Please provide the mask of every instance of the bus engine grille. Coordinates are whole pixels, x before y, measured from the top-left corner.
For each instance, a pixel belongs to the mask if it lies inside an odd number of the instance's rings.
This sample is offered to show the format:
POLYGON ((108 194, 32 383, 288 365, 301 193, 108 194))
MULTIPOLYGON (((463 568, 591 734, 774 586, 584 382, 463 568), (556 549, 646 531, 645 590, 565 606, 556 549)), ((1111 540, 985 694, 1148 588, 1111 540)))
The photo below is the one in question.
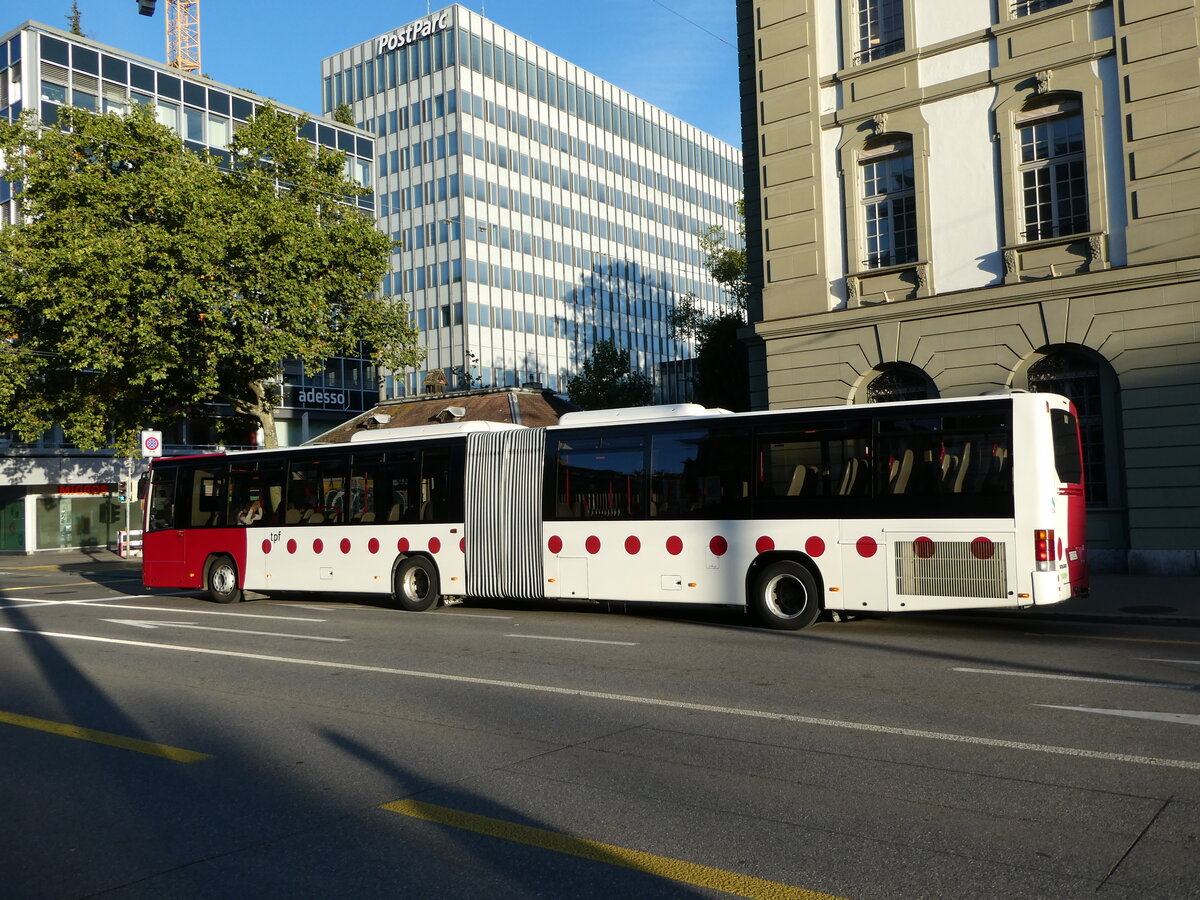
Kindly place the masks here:
POLYGON ((927 538, 914 541, 900 541, 895 544, 896 594, 947 597, 1008 598, 1005 544, 979 539, 975 541, 932 541, 927 538))

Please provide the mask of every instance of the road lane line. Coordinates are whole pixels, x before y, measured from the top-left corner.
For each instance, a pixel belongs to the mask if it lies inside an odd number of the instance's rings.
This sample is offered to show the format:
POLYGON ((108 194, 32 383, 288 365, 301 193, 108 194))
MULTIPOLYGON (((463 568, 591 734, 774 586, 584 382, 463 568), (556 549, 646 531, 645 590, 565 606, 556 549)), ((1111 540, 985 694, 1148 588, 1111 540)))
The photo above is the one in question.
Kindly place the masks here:
POLYGON ((1087 676, 1077 676, 1053 673, 959 667, 953 667, 953 671, 968 673, 1067 681, 1097 683, 1116 686, 1132 686, 1182 690, 1198 690, 1197 686, 1192 684, 1143 681, 1087 676))
POLYGON ((206 754, 115 734, 8 712, 0 711, 0 723, 23 727, 159 757, 174 761, 189 763, 211 758, 211 754, 206 754))
MULTIPOLYGON (((95 584, 97 583, 82 579, 69 583, 16 587, 6 587, 0 588, 0 594, 4 594, 17 591, 44 590, 49 588, 68 587, 72 587, 77 588, 89 584, 95 584)), ((8 599, 6 598, 0 597, 0 599, 8 599)), ((24 599, 22 598, 12 598, 15 599, 24 599)))
POLYGON ((1200 641, 1137 638, 1102 636, 1027 632, 1024 636, 1031 636, 1085 640, 1109 641, 1139 643, 1173 644, 1190 645, 1200 645, 1200 641))
POLYGON ((604 864, 624 868, 699 887, 757 900, 842 900, 833 895, 637 850, 576 837, 561 833, 413 800, 401 800, 382 805, 382 809, 412 818, 604 864))
POLYGON ((510 633, 505 635, 505 637, 515 638, 570 642, 600 644, 626 646, 638 646, 637 642, 630 642, 594 639, 585 639, 566 637, 548 636, 510 633))
POLYGON ((51 632, 0 626, 0 633, 27 634, 44 639, 52 638, 271 662, 311 667, 365 672, 558 695, 572 696, 639 705, 744 717, 863 732, 1088 759, 1200 771, 1200 761, 1151 757, 982 737, 768 711, 729 707, 511 681, 314 659, 289 657, 203 647, 194 647, 72 633, 51 632))
POLYGON ((1167 713, 1152 711, 1110 709, 1042 704, 1033 704, 1038 707, 1106 715, 1200 726, 1200 715, 1173 713, 1167 713))
POLYGON ((56 601, 52 600, 33 600, 26 598, 20 605, 0 606, 0 610, 13 608, 18 609, 29 609, 50 606, 75 605, 106 610, 115 609, 157 612, 166 614, 207 615, 287 621, 324 623, 327 619, 310 617, 297 617, 282 615, 243 613, 222 610, 184 609, 159 606, 148 606, 108 603, 108 598, 98 598, 87 600, 56 601))
POLYGON ((1200 660, 1180 659, 1166 659, 1144 658, 1136 658, 1140 661, 1150 661, 1164 663, 1169 663, 1191 665, 1200 665, 1200 660))
POLYGON ((211 626, 203 626, 192 623, 169 621, 137 620, 125 619, 103 619, 102 621, 151 630, 162 627, 221 632, 244 635, 265 636, 329 642, 347 642, 351 639, 287 633, 278 633, 211 626))

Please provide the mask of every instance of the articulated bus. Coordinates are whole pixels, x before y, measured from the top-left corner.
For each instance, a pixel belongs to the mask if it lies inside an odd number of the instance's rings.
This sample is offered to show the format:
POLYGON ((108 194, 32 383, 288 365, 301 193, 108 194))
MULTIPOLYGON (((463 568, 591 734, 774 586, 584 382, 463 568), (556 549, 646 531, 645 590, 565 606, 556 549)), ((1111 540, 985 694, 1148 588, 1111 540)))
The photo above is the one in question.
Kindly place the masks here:
POLYGON ((483 422, 424 426, 392 431, 364 430, 345 443, 156 460, 152 465, 144 535, 144 582, 150 587, 205 589, 217 603, 240 600, 244 592, 327 592, 375 595, 384 603, 416 612, 449 600, 586 599, 617 602, 727 605, 747 609, 769 628, 798 629, 813 623, 823 611, 845 615, 1054 604, 1088 590, 1080 437, 1072 404, 1060 395, 1016 392, 998 396, 734 414, 690 404, 563 414, 557 426, 538 428, 483 422))

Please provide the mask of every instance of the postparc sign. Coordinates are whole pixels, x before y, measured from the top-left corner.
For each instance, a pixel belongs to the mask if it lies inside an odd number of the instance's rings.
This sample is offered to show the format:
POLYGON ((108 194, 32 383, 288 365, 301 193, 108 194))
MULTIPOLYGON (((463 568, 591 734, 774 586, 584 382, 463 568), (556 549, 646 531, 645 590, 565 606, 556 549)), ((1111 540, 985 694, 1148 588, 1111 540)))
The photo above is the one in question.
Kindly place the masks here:
POLYGON ((377 55, 385 52, 392 51, 427 37, 448 27, 449 17, 449 10, 409 24, 376 39, 377 47, 377 55))

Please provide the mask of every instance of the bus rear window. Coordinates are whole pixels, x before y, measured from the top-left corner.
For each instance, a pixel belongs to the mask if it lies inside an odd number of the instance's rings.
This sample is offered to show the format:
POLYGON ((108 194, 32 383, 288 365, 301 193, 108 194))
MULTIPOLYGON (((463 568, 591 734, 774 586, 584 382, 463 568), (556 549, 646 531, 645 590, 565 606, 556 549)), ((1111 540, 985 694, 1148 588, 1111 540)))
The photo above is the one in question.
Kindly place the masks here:
POLYGON ((1060 483, 1069 484, 1082 484, 1082 461, 1076 417, 1067 410, 1050 410, 1051 422, 1051 431, 1054 450, 1055 465, 1060 483))

